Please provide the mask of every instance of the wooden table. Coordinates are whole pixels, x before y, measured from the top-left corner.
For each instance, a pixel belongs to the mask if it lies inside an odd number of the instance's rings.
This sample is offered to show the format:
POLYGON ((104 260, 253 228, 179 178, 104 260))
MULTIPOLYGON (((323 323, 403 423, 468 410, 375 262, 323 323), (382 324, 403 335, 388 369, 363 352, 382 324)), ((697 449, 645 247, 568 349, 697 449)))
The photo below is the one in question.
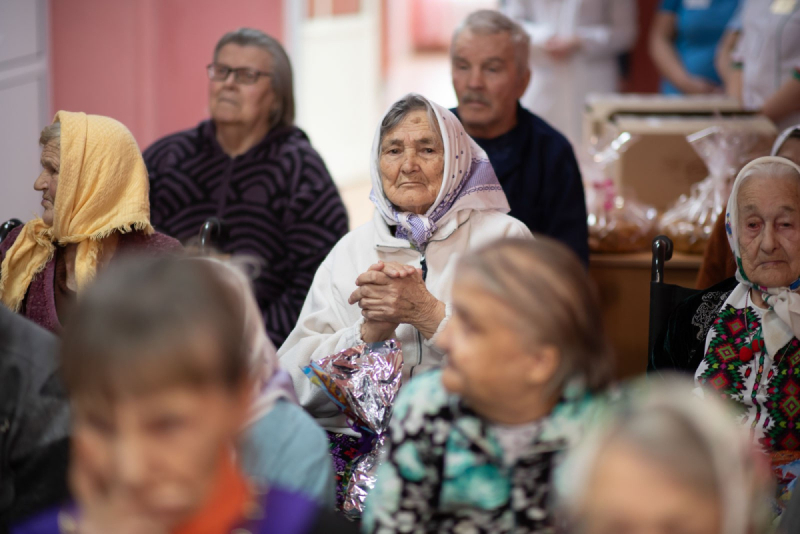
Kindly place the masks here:
MULTIPOLYGON (((598 288, 604 324, 616 353, 617 376, 621 379, 643 373, 646 369, 647 359, 649 308, 649 295, 652 255, 648 252, 630 254, 593 254, 590 258, 590 275, 598 288)), ((696 279, 702 260, 702 256, 675 253, 672 259, 666 263, 665 282, 687 287, 694 287, 696 279)))

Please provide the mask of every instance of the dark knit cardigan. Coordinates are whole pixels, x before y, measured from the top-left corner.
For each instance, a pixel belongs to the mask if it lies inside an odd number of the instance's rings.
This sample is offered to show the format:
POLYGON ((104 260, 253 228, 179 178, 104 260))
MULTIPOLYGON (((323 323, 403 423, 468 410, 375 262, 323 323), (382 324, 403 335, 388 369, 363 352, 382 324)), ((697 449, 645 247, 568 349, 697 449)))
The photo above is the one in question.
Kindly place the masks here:
POLYGON ((317 268, 334 245, 348 230, 347 213, 338 192, 322 160, 302 131, 295 127, 281 127, 269 132, 264 139, 242 155, 232 158, 223 151, 217 140, 214 123, 205 121, 192 129, 170 135, 156 142, 143 153, 150 177, 151 220, 155 227, 185 243, 195 237, 208 217, 218 217, 223 223, 225 235, 220 246, 222 253, 253 256, 262 262, 262 268, 254 283, 255 294, 271 339, 278 348, 294 327, 317 268))

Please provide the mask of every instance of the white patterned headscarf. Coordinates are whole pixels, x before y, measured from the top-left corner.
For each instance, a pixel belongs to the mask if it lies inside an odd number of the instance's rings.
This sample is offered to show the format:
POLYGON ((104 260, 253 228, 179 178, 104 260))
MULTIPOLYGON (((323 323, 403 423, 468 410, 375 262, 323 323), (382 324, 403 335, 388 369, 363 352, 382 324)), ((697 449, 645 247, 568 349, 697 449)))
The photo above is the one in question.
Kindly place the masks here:
POLYGON ((800 288, 800 278, 785 287, 768 287, 755 284, 749 279, 744 271, 739 245, 738 229, 738 194, 743 182, 747 179, 749 171, 755 166, 766 163, 775 163, 792 168, 800 176, 800 167, 786 158, 771 156, 754 159, 740 170, 735 181, 727 205, 725 225, 729 243, 737 265, 736 278, 742 285, 751 288, 762 293, 764 300, 770 307, 763 318, 762 325, 765 344, 768 353, 772 358, 793 336, 800 339, 800 296, 797 292, 800 288))
POLYGON ((444 165, 442 185, 435 201, 425 214, 419 215, 408 212, 399 212, 385 195, 379 168, 380 148, 380 123, 376 131, 371 154, 371 170, 372 188, 370 198, 388 225, 397 227, 396 237, 409 240, 416 249, 423 250, 438 229, 437 224, 446 214, 468 209, 481 211, 488 210, 508 213, 510 208, 504 193, 486 154, 466 132, 457 117, 447 109, 421 96, 412 93, 403 97, 416 96, 426 101, 432 107, 444 145, 444 165))
POLYGON ((796 132, 800 132, 800 124, 788 128, 783 131, 777 138, 775 142, 771 151, 771 156, 777 156, 779 151, 787 140, 796 132))

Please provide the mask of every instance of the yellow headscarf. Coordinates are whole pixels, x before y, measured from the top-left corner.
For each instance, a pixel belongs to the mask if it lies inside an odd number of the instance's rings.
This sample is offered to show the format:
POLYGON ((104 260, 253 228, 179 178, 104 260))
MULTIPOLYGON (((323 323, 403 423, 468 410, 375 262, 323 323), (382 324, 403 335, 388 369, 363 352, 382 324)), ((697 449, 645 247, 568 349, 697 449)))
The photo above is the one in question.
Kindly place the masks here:
POLYGON ((148 175, 141 153, 133 136, 125 126, 112 118, 82 113, 59 111, 53 121, 61 123, 59 180, 54 206, 54 218, 52 226, 47 226, 40 217, 27 222, 0 266, 0 300, 13 311, 18 311, 33 277, 43 269, 55 254, 55 246, 77 243, 75 266, 75 280, 79 291, 94 277, 103 239, 115 232, 143 231, 148 234, 154 232, 150 223, 149 190, 148 175))

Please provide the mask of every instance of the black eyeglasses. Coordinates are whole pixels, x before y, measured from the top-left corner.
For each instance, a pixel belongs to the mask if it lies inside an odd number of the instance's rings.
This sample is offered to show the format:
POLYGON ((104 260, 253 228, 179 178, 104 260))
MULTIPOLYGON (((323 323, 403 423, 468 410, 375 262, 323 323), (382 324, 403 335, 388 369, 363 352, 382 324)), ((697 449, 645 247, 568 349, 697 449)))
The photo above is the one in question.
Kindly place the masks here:
POLYGON ((210 80, 219 81, 223 81, 227 80, 230 73, 234 73, 234 82, 242 84, 255 84, 261 76, 269 77, 272 73, 269 73, 245 67, 239 68, 232 68, 224 65, 211 63, 207 67, 207 72, 210 80))

